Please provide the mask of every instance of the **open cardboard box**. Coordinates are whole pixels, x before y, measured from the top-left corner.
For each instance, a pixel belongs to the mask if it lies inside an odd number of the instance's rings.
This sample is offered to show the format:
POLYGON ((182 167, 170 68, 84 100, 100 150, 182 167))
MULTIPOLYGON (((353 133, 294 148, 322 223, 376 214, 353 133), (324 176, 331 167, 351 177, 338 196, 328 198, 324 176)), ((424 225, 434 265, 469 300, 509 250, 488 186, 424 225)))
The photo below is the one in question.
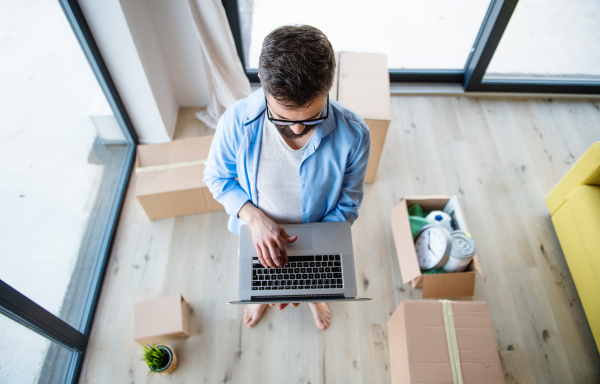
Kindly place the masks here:
POLYGON ((336 68, 337 73, 334 77, 334 84, 329 97, 335 99, 362 117, 369 128, 371 139, 371 152, 366 174, 365 182, 370 183, 374 182, 380 158, 391 118, 390 97, 390 82, 386 54, 341 52, 336 57, 338 64, 336 68))
POLYGON ((391 380, 391 384, 410 383, 454 383, 459 382, 470 383, 503 384, 504 380, 503 372, 498 353, 497 343, 488 305, 484 302, 473 302, 453 301, 447 302, 424 300, 404 300, 397 308, 388 322, 387 326, 391 380), (453 377, 462 379, 462 381, 454 380, 453 377))
POLYGON ((158 144, 139 145, 137 150, 136 165, 136 196, 150 220, 222 210, 223 206, 215 200, 203 180, 204 174, 204 162, 208 155, 213 135, 176 140, 158 144))
POLYGON ((142 345, 157 344, 161 344, 166 341, 187 338, 189 335, 189 319, 188 321, 189 308, 187 303, 181 295, 176 295, 168 297, 136 302, 134 308, 134 340, 142 345))
POLYGON ((408 208, 415 204, 420 204, 424 211, 443 210, 450 201, 454 209, 450 212, 446 212, 451 215, 460 230, 468 232, 468 226, 456 197, 444 196, 404 197, 401 202, 392 209, 391 218, 392 228, 402 279, 404 284, 411 282, 413 288, 423 288, 423 298, 444 298, 470 296, 474 295, 475 277, 476 273, 482 274, 477 256, 476 254, 464 272, 434 274, 422 274, 418 263, 409 221, 408 208))

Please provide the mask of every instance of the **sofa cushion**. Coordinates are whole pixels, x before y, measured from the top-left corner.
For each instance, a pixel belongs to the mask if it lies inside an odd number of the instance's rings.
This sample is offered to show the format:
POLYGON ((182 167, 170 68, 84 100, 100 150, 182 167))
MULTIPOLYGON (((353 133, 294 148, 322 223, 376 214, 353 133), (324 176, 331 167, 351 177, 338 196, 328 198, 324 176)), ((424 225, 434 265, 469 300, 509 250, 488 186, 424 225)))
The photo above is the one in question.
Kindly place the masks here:
POLYGON ((552 216, 566 201, 566 197, 577 187, 581 185, 600 185, 600 142, 595 142, 579 159, 546 197, 546 204, 552 216))
MULTIPOLYGON (((577 228, 580 234, 586 252, 598 279, 600 282, 600 186, 591 186, 586 185, 575 188, 566 198, 576 220, 577 228)), ((600 294, 599 296, 599 306, 600 304, 600 294)))
POLYGON ((567 198, 567 203, 561 206, 557 212, 551 217, 566 260, 595 340, 599 350, 600 348, 600 218, 600 187, 580 186, 573 191, 567 198))

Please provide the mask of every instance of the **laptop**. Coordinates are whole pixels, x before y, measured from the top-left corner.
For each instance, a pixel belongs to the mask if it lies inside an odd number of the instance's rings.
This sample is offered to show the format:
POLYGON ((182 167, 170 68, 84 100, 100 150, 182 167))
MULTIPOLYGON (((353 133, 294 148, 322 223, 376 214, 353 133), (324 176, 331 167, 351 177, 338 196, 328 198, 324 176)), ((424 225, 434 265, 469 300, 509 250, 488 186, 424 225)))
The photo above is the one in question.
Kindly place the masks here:
POLYGON ((233 301, 229 304, 322 302, 343 301, 365 301, 371 298, 356 298, 357 291, 351 231, 351 225, 346 222, 320 222, 316 223, 290 224, 281 225, 290 236, 299 236, 294 243, 285 244, 289 262, 286 266, 274 268, 265 268, 258 259, 253 242, 250 228, 245 224, 240 228, 238 301, 233 301))

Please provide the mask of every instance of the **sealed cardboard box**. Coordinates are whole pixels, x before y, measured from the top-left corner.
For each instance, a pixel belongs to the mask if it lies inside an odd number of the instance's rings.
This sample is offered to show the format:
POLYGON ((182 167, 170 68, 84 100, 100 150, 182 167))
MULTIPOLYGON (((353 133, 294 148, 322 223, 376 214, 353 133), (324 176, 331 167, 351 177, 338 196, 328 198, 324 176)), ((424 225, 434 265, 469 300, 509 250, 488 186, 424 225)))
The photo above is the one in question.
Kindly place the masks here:
POLYGON ((417 258, 409 221, 408 208, 414 204, 419 204, 425 211, 440 210, 446 210, 454 220, 459 230, 469 233, 467 224, 456 196, 423 196, 421 197, 405 197, 391 212, 391 222, 395 245, 402 278, 404 284, 411 282, 414 288, 423 288, 423 298, 444 298, 470 296, 474 295, 475 277, 476 273, 481 274, 480 266, 476 254, 464 272, 433 274, 422 274, 417 258))
POLYGON ((392 384, 425 383, 468 383, 504 384, 503 373, 498 353, 496 339, 488 305, 484 302, 438 301, 408 300, 402 302, 387 323, 391 379, 392 384))
POLYGON ((188 305, 184 298, 180 295, 177 295, 169 297, 143 301, 135 303, 134 310, 134 340, 142 345, 155 344, 161 344, 166 341, 187 338, 189 335, 188 305))
POLYGON ((363 118, 370 129, 371 141, 371 153, 366 175, 365 182, 370 183, 374 182, 377 169, 391 118, 390 99, 390 85, 387 56, 383 54, 367 53, 341 52, 338 61, 339 67, 336 85, 338 90, 329 94, 337 94, 337 100, 343 105, 349 108, 363 118))
POLYGON ((142 145, 138 146, 136 162, 136 196, 150 220, 214 211, 223 210, 223 206, 215 200, 203 181, 204 173, 204 161, 208 155, 213 135, 177 140, 165 143, 142 145))

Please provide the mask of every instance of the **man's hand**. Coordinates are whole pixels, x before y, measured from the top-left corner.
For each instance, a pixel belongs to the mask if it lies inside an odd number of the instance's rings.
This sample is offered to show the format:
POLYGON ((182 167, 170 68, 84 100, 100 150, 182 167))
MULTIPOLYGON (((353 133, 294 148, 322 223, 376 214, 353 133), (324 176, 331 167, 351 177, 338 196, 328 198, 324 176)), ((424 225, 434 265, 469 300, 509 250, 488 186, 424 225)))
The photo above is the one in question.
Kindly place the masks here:
POLYGON ((282 266, 288 263, 287 253, 285 247, 285 243, 292 243, 297 240, 297 236, 289 236, 284 229, 270 219, 261 211, 248 201, 238 213, 238 216, 248 224, 251 228, 254 245, 260 262, 266 268, 274 268, 282 266))
MULTIPOLYGON (((285 308, 288 304, 289 303, 281 303, 279 304, 278 305, 278 309, 281 310, 285 308)), ((290 303, 291 306, 295 308, 295 307, 299 306, 300 303, 290 303)), ((268 305, 272 306, 271 307, 275 305, 276 304, 272 303, 268 305)))

